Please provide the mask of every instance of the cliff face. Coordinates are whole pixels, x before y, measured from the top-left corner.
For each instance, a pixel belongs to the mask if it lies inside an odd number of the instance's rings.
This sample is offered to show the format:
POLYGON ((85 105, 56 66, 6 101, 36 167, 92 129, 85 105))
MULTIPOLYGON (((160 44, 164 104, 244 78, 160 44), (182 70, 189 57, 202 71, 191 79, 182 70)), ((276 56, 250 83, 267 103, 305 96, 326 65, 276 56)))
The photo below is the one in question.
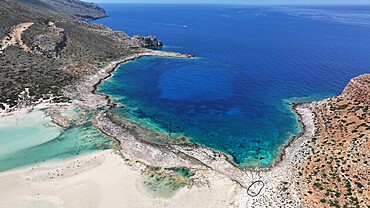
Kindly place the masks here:
POLYGON ((369 105, 370 105, 370 74, 366 74, 362 75, 352 79, 343 91, 342 96, 346 96, 350 97, 354 100, 359 100, 357 101, 363 102, 369 105))
POLYGON ((370 111, 369 107, 370 85, 370 74, 366 74, 355 78, 351 80, 340 96, 335 97, 316 103, 314 108, 315 120, 315 125, 317 128, 316 136, 307 144, 311 151, 306 160, 298 169, 302 197, 309 207, 370 207, 370 177, 369 173, 370 153, 370 111))

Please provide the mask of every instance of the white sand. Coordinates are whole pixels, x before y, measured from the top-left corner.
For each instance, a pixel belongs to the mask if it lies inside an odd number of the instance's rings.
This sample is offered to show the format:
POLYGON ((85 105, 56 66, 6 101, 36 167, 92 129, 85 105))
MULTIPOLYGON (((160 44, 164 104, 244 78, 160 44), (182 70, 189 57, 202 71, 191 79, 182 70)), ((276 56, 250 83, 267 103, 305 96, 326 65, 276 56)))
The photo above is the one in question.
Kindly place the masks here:
POLYGON ((106 150, 67 160, 59 161, 52 161, 31 167, 23 168, 0 173, 0 208, 10 207, 13 208, 17 207, 38 208, 45 207, 49 208, 60 207, 70 208, 71 207, 86 207, 90 208, 97 207, 164 207, 230 207, 230 202, 236 187, 234 183, 224 177, 211 172, 204 173, 214 181, 210 186, 188 188, 183 188, 171 198, 155 198, 151 196, 145 191, 141 184, 141 176, 140 165, 131 166, 127 165, 120 155, 116 154, 111 150, 106 150))

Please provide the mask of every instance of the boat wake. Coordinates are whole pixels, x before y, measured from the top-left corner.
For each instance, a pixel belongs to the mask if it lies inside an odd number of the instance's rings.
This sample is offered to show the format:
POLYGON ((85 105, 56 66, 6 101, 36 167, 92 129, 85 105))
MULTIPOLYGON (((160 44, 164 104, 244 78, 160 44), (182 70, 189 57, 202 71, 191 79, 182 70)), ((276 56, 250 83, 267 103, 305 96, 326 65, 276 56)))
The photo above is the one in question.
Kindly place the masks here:
POLYGON ((156 22, 146 22, 147 24, 151 24, 162 25, 167 26, 178 27, 187 28, 188 26, 187 25, 177 24, 166 23, 156 22))

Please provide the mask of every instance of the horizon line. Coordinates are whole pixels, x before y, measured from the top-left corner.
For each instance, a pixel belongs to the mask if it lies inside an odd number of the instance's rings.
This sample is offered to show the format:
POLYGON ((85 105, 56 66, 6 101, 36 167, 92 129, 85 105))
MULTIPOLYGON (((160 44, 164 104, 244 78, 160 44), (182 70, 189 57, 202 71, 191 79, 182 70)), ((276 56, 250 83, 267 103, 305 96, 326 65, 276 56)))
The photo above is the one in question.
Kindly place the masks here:
POLYGON ((120 2, 92 2, 90 3, 101 4, 142 4, 153 5, 151 4, 160 5, 224 5, 233 6, 231 5, 238 6, 363 6, 365 5, 370 6, 370 3, 292 3, 261 3, 207 3, 187 2, 180 2, 178 3, 168 2, 120 2))

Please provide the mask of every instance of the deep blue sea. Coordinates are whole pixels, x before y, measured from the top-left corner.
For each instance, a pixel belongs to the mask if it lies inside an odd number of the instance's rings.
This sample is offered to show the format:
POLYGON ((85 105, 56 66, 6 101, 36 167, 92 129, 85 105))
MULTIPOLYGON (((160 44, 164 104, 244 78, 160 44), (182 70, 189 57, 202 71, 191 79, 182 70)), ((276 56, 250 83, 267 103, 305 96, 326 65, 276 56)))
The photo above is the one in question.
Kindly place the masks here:
POLYGON ((128 107, 117 111, 121 115, 141 124, 145 127, 167 132, 171 135, 185 135, 195 142, 230 154, 235 162, 243 166, 266 166, 271 164, 279 153, 279 149, 292 135, 296 135, 300 131, 300 127, 290 105, 291 101, 302 101, 320 99, 340 94, 343 89, 351 78, 361 74, 370 72, 370 7, 363 6, 329 7, 265 7, 206 5, 148 5, 102 4, 110 17, 93 22, 104 24, 116 30, 124 31, 130 35, 154 35, 164 42, 164 50, 195 54, 198 58, 189 60, 161 58, 143 58, 121 65, 114 75, 102 85, 100 91, 118 99, 114 102, 118 102, 128 107))

